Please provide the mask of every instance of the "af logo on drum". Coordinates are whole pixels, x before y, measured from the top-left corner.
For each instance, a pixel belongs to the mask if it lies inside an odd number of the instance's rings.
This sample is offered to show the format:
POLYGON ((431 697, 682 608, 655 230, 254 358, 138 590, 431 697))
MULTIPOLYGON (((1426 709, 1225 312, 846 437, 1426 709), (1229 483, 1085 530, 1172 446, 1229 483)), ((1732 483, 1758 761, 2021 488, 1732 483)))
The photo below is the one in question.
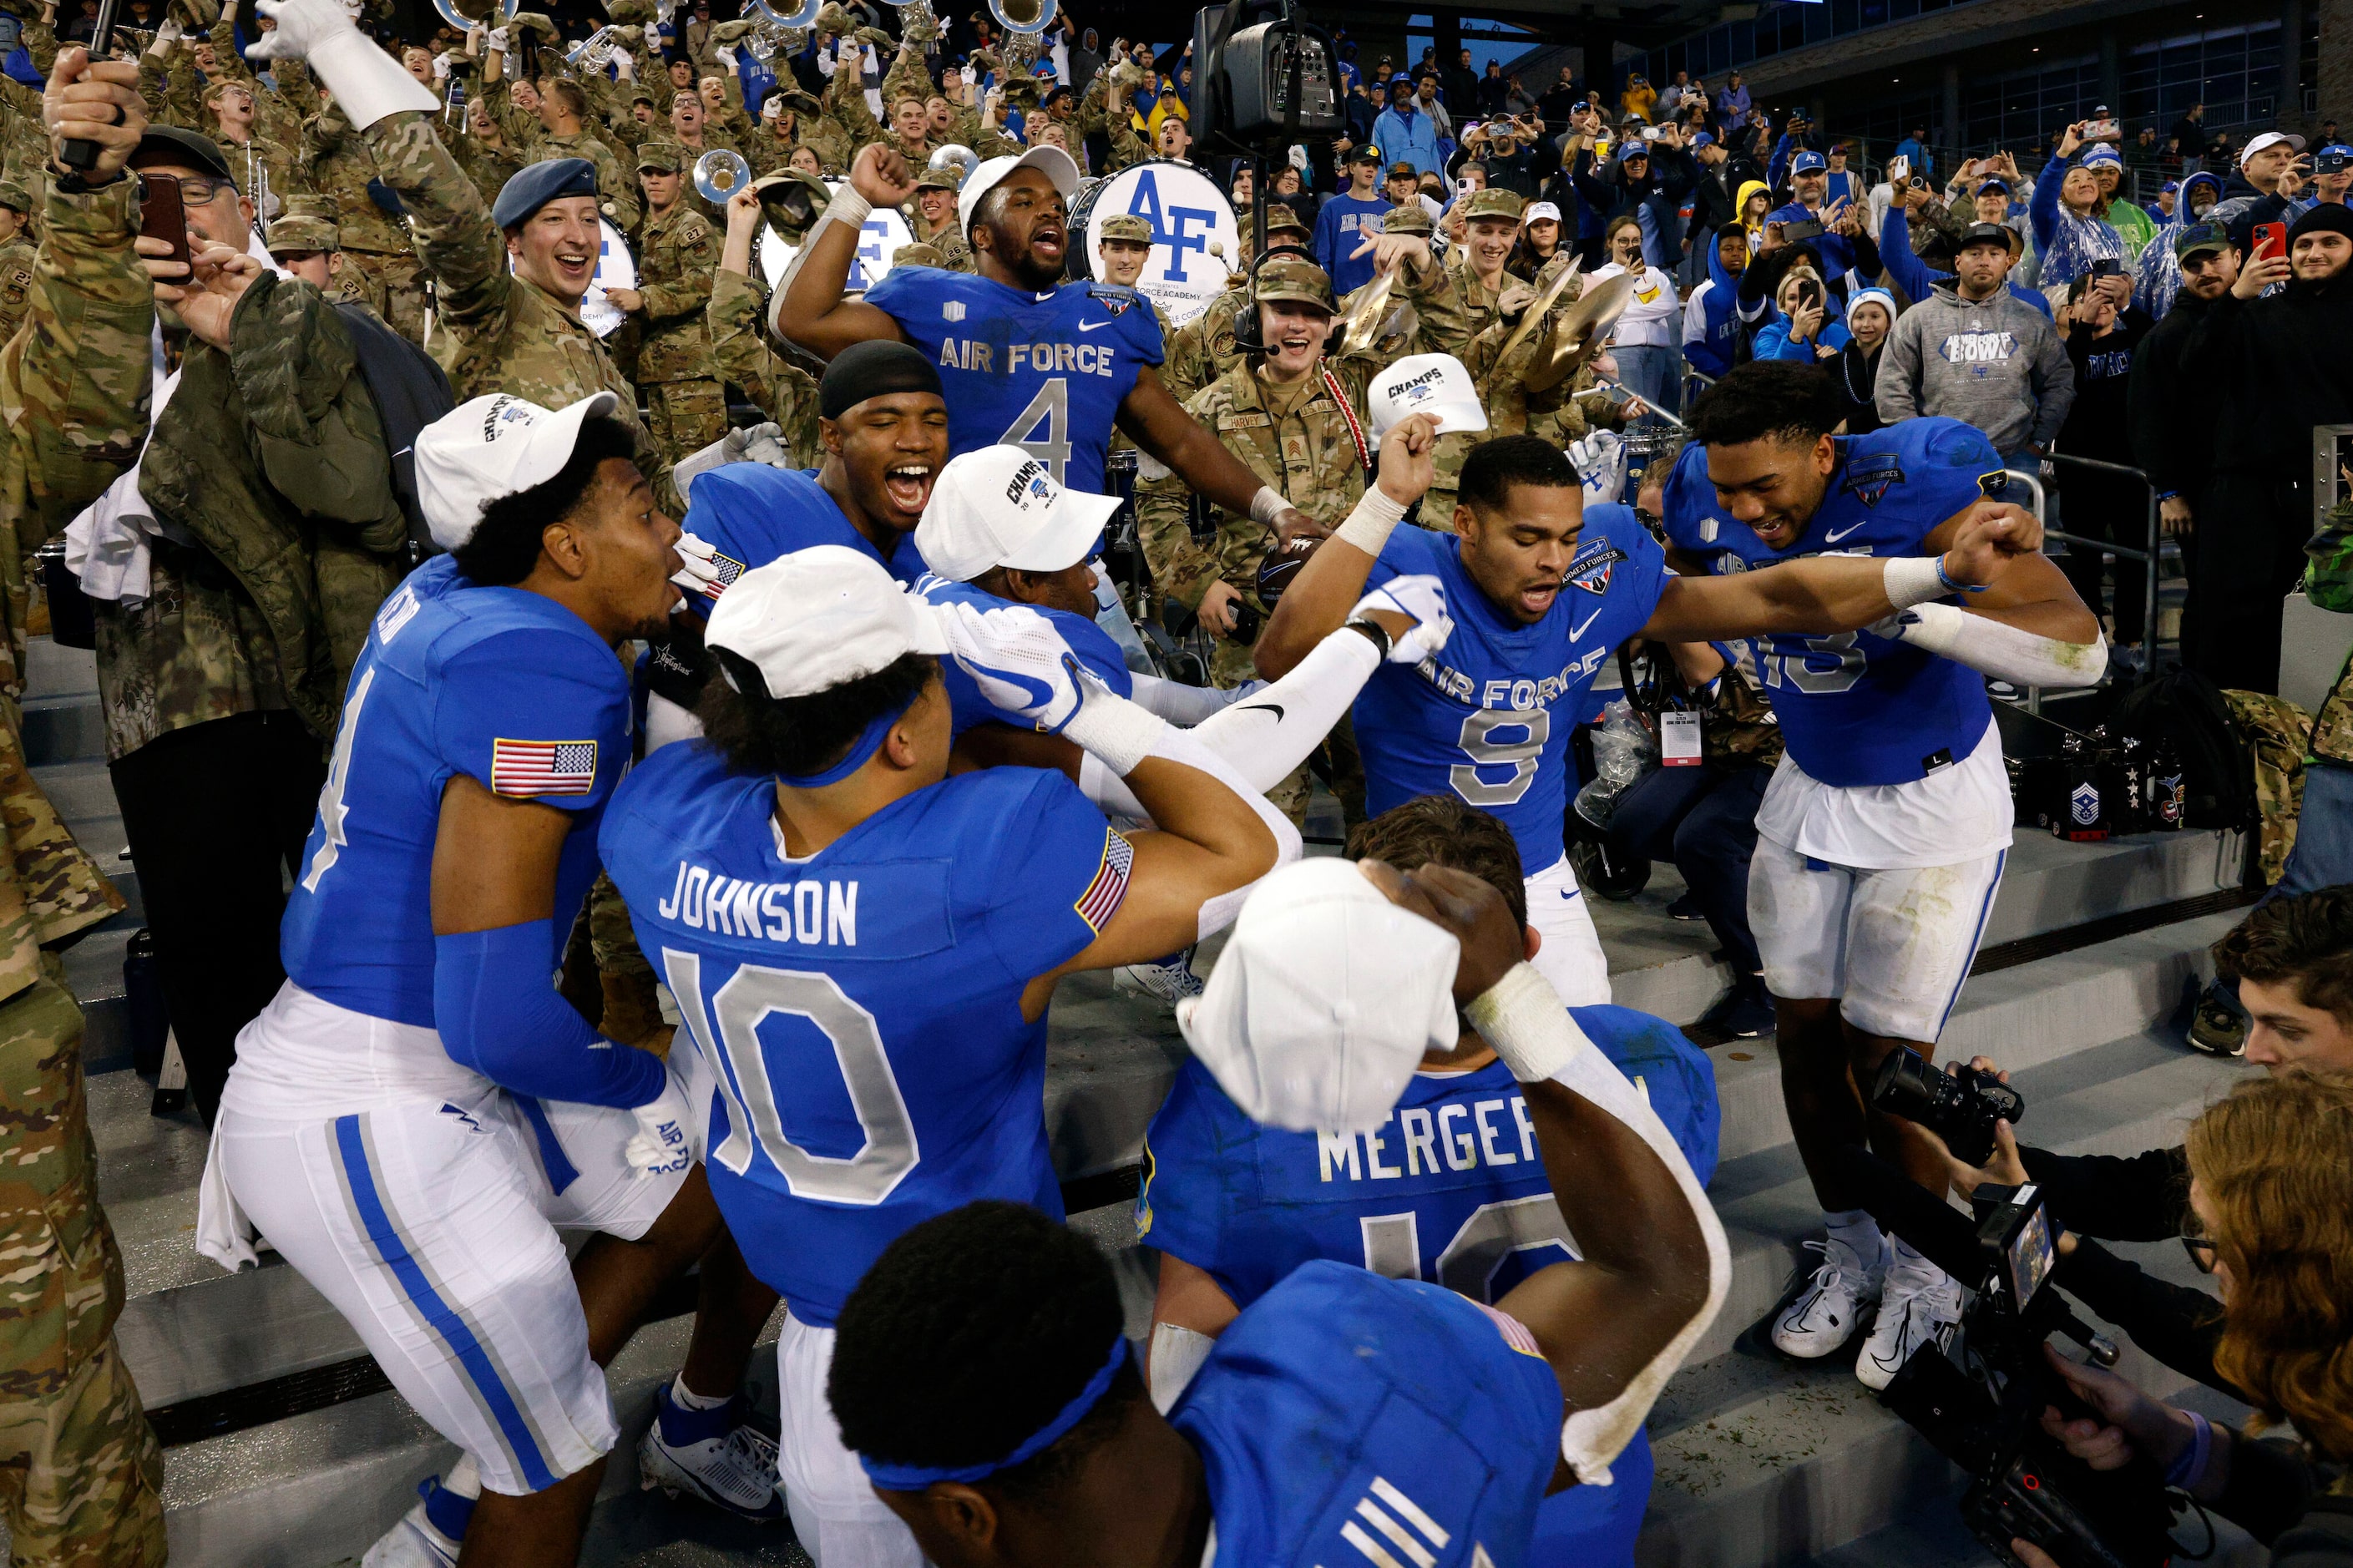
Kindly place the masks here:
POLYGON ((1072 215, 1073 226, 1086 237, 1081 254, 1086 278, 1093 279, 1102 222, 1114 216, 1139 216, 1151 224, 1154 248, 1135 286, 1180 326, 1198 316, 1227 287, 1228 268, 1240 262, 1239 227, 1228 198, 1208 176, 1190 165, 1168 160, 1149 160, 1092 184, 1081 194, 1072 215))

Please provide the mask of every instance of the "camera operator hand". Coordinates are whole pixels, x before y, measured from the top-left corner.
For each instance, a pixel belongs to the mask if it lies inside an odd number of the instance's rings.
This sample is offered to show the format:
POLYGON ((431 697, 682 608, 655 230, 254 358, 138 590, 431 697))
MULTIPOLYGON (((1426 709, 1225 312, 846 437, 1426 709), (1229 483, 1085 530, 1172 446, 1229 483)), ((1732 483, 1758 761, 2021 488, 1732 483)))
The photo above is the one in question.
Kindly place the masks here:
MULTIPOLYGON (((2046 1406, 2040 1418, 2044 1431, 2096 1471, 2119 1469, 2137 1455, 2147 1457, 2162 1469, 2168 1469, 2196 1441, 2197 1427, 2189 1414, 2147 1396, 2122 1376, 2109 1370, 2072 1362, 2046 1344, 2045 1358, 2070 1387, 2098 1416, 2063 1417, 2055 1407, 2046 1406)), ((2228 1465, 2211 1460, 2190 1490, 2209 1501, 2220 1493, 2228 1465)), ((2215 1461, 2227 1450, 2227 1438, 2218 1442, 2215 1461)))

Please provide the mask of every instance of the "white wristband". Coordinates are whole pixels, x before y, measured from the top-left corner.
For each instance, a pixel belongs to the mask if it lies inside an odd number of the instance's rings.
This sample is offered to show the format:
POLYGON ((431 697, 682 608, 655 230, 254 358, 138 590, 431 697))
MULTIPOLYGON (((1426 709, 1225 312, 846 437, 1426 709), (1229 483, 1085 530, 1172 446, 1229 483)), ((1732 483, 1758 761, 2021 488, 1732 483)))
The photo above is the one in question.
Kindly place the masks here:
POLYGON ((1151 754, 1167 727, 1166 721, 1134 701, 1097 689, 1088 693, 1082 706, 1062 731, 1065 737, 1100 760, 1113 773, 1124 778, 1151 754))
POLYGON ((1940 557, 1893 557, 1886 560, 1883 568, 1883 589, 1894 608, 1899 611, 1946 597, 1953 592, 1943 581, 1940 557))
POLYGON ((1463 1009, 1463 1015, 1521 1082, 1538 1082, 1553 1079, 1583 1051, 1593 1048, 1554 988, 1530 963, 1523 961, 1463 1009))
POLYGON ((1376 485, 1367 487, 1359 502, 1332 536, 1377 558, 1407 510, 1407 504, 1394 501, 1376 485))
MULTIPOLYGON (((845 181, 829 200, 820 222, 839 222, 855 230, 860 227, 872 210, 871 204, 845 181)), ((813 229, 809 237, 813 240, 816 236, 813 229)))
POLYGON ((1280 512, 1289 508, 1290 504, 1285 497, 1272 487, 1262 485, 1253 498, 1250 506, 1250 515, 1253 521, 1262 525, 1271 526, 1280 512))

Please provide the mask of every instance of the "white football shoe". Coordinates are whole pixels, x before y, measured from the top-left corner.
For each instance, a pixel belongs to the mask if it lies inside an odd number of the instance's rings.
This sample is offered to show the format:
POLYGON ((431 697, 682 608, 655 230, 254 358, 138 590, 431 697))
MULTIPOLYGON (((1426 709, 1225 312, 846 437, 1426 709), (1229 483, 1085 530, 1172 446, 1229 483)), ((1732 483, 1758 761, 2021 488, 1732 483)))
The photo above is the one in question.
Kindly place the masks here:
POLYGON ((1926 1260, 1898 1256, 1886 1272, 1879 1315, 1858 1359, 1855 1371, 1862 1384, 1875 1390, 1884 1390, 1913 1354, 1932 1342, 1940 1346, 1949 1340, 1961 1316, 1960 1287, 1951 1277, 1926 1260))
POLYGON ((1881 1296, 1882 1272, 1865 1268, 1856 1252, 1843 1241, 1832 1238, 1804 1243, 1805 1248, 1822 1253, 1824 1260, 1814 1271, 1806 1287, 1776 1319, 1771 1334, 1773 1344, 1786 1354, 1803 1359, 1820 1358, 1832 1352, 1852 1337, 1863 1306, 1881 1296))
POLYGON ((1189 947, 1178 953, 1159 962, 1119 966, 1113 970, 1114 990, 1120 994, 1153 997, 1172 1005, 1187 997, 1202 995, 1206 983, 1195 974, 1191 966, 1195 950, 1189 947))
MULTIPOLYGON (((420 1499, 399 1521, 370 1547, 362 1560, 362 1568, 456 1568, 462 1542, 445 1532, 429 1515, 428 1500, 438 1489, 438 1476, 419 1485, 420 1499)), ((470 1514, 470 1499, 468 1505, 463 1511, 470 1514)))

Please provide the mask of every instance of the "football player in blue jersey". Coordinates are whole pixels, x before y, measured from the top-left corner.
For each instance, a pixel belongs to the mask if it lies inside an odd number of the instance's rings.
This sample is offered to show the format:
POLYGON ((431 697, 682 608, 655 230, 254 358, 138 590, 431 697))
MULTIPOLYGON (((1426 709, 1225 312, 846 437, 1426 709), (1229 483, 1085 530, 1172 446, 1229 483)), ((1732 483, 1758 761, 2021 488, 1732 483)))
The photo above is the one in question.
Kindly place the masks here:
POLYGON ((1354 721, 1374 814, 1419 795, 1449 792, 1499 816, 1514 831, 1528 874, 1529 922, 1543 942, 1534 962, 1571 1005, 1609 1001, 1608 965, 1565 853, 1566 814, 1573 783, 1569 742, 1595 674, 1616 646, 1635 635, 1672 643, 1736 638, 1770 631, 1846 632, 1952 591, 1944 579, 1971 586, 1996 581, 2040 546, 2041 530, 2031 513, 1987 500, 1960 518, 1942 559, 1801 561, 1774 572, 1718 577, 1674 575, 1630 507, 1585 504, 1577 472, 1560 450, 1532 436, 1506 437, 1481 443, 1465 460, 1449 532, 1395 525, 1430 482, 1430 416, 1411 415, 1383 436, 1378 479, 1335 536, 1320 544, 1284 593, 1253 651, 1260 673, 1276 678, 1341 621, 1366 590, 1400 574, 1437 575, 1454 626, 1448 644, 1416 668, 1384 668, 1355 703, 1354 721))
POLYGON ((1079 170, 1067 153, 1049 145, 981 163, 959 191, 959 221, 970 238, 976 273, 896 267, 858 301, 844 296, 867 213, 910 200, 913 178, 902 154, 875 142, 859 152, 847 187, 839 190, 807 240, 777 314, 784 336, 828 360, 860 342, 880 338, 914 344, 937 367, 950 391, 950 437, 955 453, 1003 443, 1021 446, 1044 464, 1057 481, 1083 491, 1102 490, 1113 425, 1209 500, 1275 529, 1288 544, 1323 532, 1189 417, 1157 375, 1164 350, 1156 318, 1142 294, 1118 285, 1063 281, 1068 259, 1068 205, 1079 189, 1079 170))
MULTIPOLYGON (((1536 1153, 1525 1104, 1507 1068, 1473 1035, 1427 1055, 1396 1110, 1377 1127, 1359 1134, 1297 1132, 1259 1126, 1239 1109, 1198 1058, 1186 1063, 1151 1128, 1135 1219, 1139 1240, 1161 1253, 1147 1375, 1155 1405, 1166 1413, 1223 1330, 1301 1264, 1323 1257, 1396 1278, 1428 1279, 1490 1305, 1537 1268, 1577 1256, 1536 1153)), ((1578 1026, 1638 1089, 1665 1125, 1704 1186, 1715 1167, 1718 1111, 1714 1072, 1704 1054, 1664 1020, 1617 1006, 1572 1009, 1578 1026)), ((1427 795, 1391 809, 1351 833, 1349 855, 1399 865, 1441 864, 1469 871, 1493 888, 1525 925, 1524 882, 1515 841, 1503 823, 1451 795, 1427 795)), ((1550 1499, 1539 1511, 1532 1563, 1630 1564, 1651 1486, 1648 1436, 1638 1430, 1612 1468, 1612 1486, 1576 1488, 1550 1499)))
POLYGON ((661 1283, 683 1271, 718 1235, 718 1215, 686 1144, 687 1103, 659 1057, 598 1037, 550 982, 596 865, 596 827, 630 757, 629 683, 618 645, 659 631, 676 604, 677 525, 659 510, 609 392, 554 413, 505 395, 473 399, 424 429, 415 444, 421 507, 445 554, 420 568, 384 604, 353 673, 321 805, 283 922, 284 988, 239 1037, 203 1191, 199 1246, 229 1268, 252 1262, 251 1225, 344 1315, 402 1395, 465 1457, 366 1557, 374 1566, 469 1563, 570 1564, 617 1427, 603 1373, 661 1283), (569 1260, 559 1230, 601 1232, 569 1260))
MULTIPOLYGON (((1849 1340, 1863 1305, 1877 1296, 1880 1316, 1856 1363, 1862 1382, 1883 1389, 1918 1345, 1941 1337, 1959 1317, 1959 1286, 1899 1239, 1886 1239, 1838 1174, 1837 1151, 1865 1137, 1932 1191, 1945 1179, 1941 1146, 1907 1124, 1866 1113, 1860 1089, 1889 1053, 1906 1046, 1928 1057, 1968 971, 1994 901, 2014 814, 1983 674, 2042 688, 2095 684, 2105 663, 2099 624, 2052 563, 2031 553, 1985 589, 1943 594, 1860 630, 1767 638, 1760 660, 1787 749, 1757 813, 1748 908, 1776 1008, 1784 1100, 1829 1228, 1822 1262, 1775 1320, 1773 1341, 1789 1355, 1823 1357, 1849 1340)), ((1858 437, 1834 435, 1843 415, 1832 378, 1809 365, 1766 361, 1736 368, 1695 404, 1692 437, 1668 482, 1662 509, 1675 564, 1704 583, 1756 582, 1833 555, 1883 558, 1890 573, 1954 546, 2004 480, 2002 461, 1982 432, 1951 418, 1915 417, 1858 437)))
MULTIPOLYGON (((867 1487, 823 1403, 835 1314, 871 1260, 908 1225, 976 1197, 1005 1197, 1060 1212, 1042 1112, 1046 1007, 1062 973, 1160 956, 1224 925, 1247 886, 1298 849, 1296 831, 1210 749, 1083 675, 1047 621, 1029 608, 934 605, 902 591, 867 553, 820 545, 744 573, 714 606, 706 642, 721 671, 702 700, 707 742, 672 745, 647 758, 618 792, 601 839, 607 868, 628 902, 641 946, 667 979, 712 1086, 704 1103, 711 1187, 751 1268, 791 1305, 779 1349, 783 1414, 780 1474, 798 1536, 822 1568, 915 1564, 916 1544, 867 1487), (1058 770, 999 766, 948 776, 952 719, 935 657, 951 647, 987 702, 1082 746, 1125 783, 1155 827, 1124 835, 1058 770)), ((1414 629, 1409 615, 1376 605, 1348 636, 1385 648, 1414 629)))
POLYGON ((1324 1259, 1303 1263, 1234 1317, 1165 1418, 1134 1364, 1112 1268, 1086 1238, 1010 1205, 973 1205, 918 1226, 884 1252, 843 1308, 828 1393, 842 1432, 878 1492, 940 1568, 1043 1568, 1068 1562, 1326 1567, 1523 1568, 1545 1493, 1574 1482, 1603 1484, 1666 1379, 1719 1309, 1730 1268, 1723 1234, 1686 1161, 1639 1094, 1601 1056, 1524 956, 1525 934, 1494 889, 1461 871, 1312 860, 1270 878, 1245 909, 1186 1037, 1254 1120, 1307 1128, 1377 1121, 1423 1052, 1458 1029, 1456 1006, 1507 1065, 1527 1114, 1525 1132, 1583 1257, 1540 1268, 1489 1305, 1432 1284, 1324 1259))

